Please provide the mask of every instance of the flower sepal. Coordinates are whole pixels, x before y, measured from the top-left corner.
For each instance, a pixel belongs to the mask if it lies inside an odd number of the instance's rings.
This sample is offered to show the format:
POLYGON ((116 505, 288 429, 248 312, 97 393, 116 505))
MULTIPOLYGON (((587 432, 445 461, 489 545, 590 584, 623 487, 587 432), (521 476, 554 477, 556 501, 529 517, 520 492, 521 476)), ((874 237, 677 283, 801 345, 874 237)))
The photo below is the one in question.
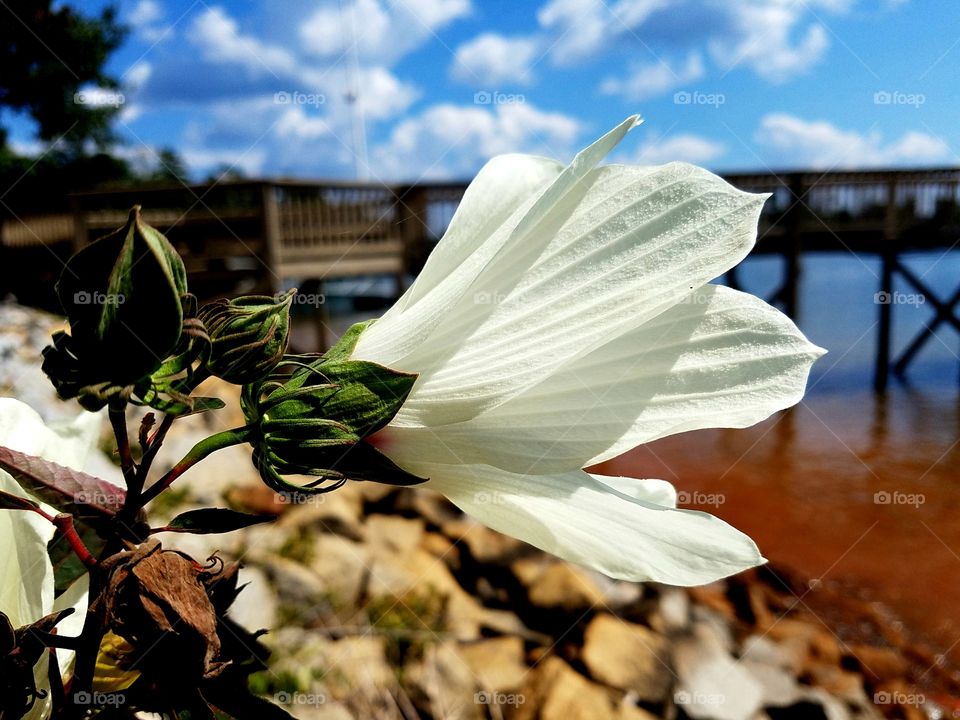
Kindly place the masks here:
POLYGON ((372 362, 346 359, 347 351, 318 357, 290 355, 281 362, 277 372, 264 382, 244 386, 242 405, 249 426, 253 426, 254 461, 265 483, 279 492, 324 492, 338 487, 348 480, 368 480, 399 485, 419 484, 425 479, 401 469, 366 440, 387 425, 396 415, 417 379, 417 375, 394 370, 372 362), (297 486, 281 477, 294 474, 315 476, 317 480, 297 486))
POLYGON ((290 320, 290 308, 295 289, 281 296, 246 296, 229 300, 221 299, 200 307, 199 316, 210 338, 210 350, 204 364, 209 373, 231 383, 241 385, 251 383, 268 375, 280 361, 287 349, 290 320))

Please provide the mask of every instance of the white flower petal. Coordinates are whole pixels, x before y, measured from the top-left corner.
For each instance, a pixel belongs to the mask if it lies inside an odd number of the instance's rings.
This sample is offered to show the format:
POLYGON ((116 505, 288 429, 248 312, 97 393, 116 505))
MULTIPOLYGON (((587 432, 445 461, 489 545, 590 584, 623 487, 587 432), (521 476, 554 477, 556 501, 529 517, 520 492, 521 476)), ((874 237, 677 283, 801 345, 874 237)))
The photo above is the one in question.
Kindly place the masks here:
POLYGON ((103 420, 102 414, 83 412, 72 421, 46 425, 40 415, 28 405, 12 398, 0 398, 0 445, 28 454, 38 456, 71 468, 82 470, 91 451, 96 445, 103 420))
POLYGON ((683 163, 654 168, 608 167, 591 172, 556 204, 521 244, 507 246, 481 273, 455 307, 449 309, 436 329, 398 367, 422 373, 416 387, 395 421, 399 425, 439 425, 466 420, 501 403, 552 374, 559 366, 649 321, 740 261, 753 246, 763 196, 741 192, 707 171, 683 163))
POLYGON ((700 428, 749 426, 801 400, 811 365, 824 351, 809 343, 789 318, 754 296, 710 284, 643 325, 562 366, 545 379, 506 402, 467 421, 433 427, 391 427, 391 454, 398 460, 482 463, 525 473, 549 473, 582 468, 606 460, 639 445, 667 435, 700 428))
POLYGON ((446 231, 410 288, 380 321, 387 324, 394 313, 406 311, 459 266, 522 205, 541 193, 563 171, 563 164, 551 159, 519 154, 508 154, 495 157, 488 161, 468 186, 446 231))
POLYGON ((590 473, 590 476, 596 481, 609 486, 616 491, 627 496, 640 501, 675 509, 678 501, 678 495, 674 486, 668 481, 657 479, 641 479, 619 476, 605 476, 590 473))
POLYGON ((706 513, 672 509, 620 493, 612 486, 626 482, 626 478, 600 482, 579 471, 549 476, 521 476, 487 466, 469 465, 421 465, 409 469, 431 478, 429 483, 466 512, 494 529, 523 540, 564 559, 594 568, 613 578, 638 581, 648 580, 686 586, 708 583, 765 562, 750 539, 721 520, 706 513))
MULTIPOLYGON (((74 612, 62 620, 57 626, 58 633, 66 636, 75 637, 80 635, 84 624, 88 605, 89 575, 83 575, 66 589, 54 602, 54 611, 73 608, 74 612)), ((62 678, 71 675, 75 652, 59 649, 56 654, 62 678)))
MULTIPOLYGON (((35 621, 50 611, 53 605, 54 585, 53 570, 47 551, 47 544, 54 534, 54 529, 51 523, 31 512, 15 510, 0 510, 0 610, 8 616, 15 628, 35 621)), ((23 497, 27 495, 7 472, 0 471, 0 490, 23 497)))
MULTIPOLYGON (((449 230, 436 249, 440 256, 423 281, 397 304, 398 311, 391 310, 364 332, 357 345, 354 356, 401 369, 423 373, 442 364, 443 348, 434 341, 435 352, 414 357, 432 332, 443 324, 453 308, 466 304, 479 317, 490 313, 492 306, 477 303, 473 286, 480 277, 492 273, 506 283, 518 281, 526 266, 519 263, 518 254, 534 259, 550 237, 541 225, 554 214, 555 207, 564 203, 568 195, 576 192, 586 176, 638 121, 632 116, 578 154, 569 166, 559 172, 559 165, 547 160, 515 155, 506 158, 496 166, 496 175, 484 181, 474 200, 464 209, 451 237, 449 230), (520 175, 531 176, 531 185, 524 188, 526 195, 519 204, 508 201, 491 202, 496 177, 510 172, 512 165, 520 175), (497 214, 489 224, 480 216, 494 206, 497 214), (481 229, 489 235, 471 238, 466 234, 469 229, 481 229), (531 186, 552 177, 552 182, 536 190, 531 186), (513 205, 517 208, 504 220, 503 212, 513 205), (451 251, 444 249, 449 239, 451 251)), ((468 335, 473 326, 460 326, 468 335)))

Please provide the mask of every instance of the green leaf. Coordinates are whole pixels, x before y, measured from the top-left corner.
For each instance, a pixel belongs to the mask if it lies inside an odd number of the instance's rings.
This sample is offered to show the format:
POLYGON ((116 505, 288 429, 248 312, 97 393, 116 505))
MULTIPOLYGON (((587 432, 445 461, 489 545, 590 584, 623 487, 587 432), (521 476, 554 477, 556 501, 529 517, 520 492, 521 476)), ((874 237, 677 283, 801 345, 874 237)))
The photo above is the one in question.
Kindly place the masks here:
POLYGON ((113 518, 122 507, 126 498, 125 490, 98 478, 44 459, 0 446, 0 468, 8 472, 19 485, 33 496, 57 509, 98 527, 113 518))
POLYGON ((255 515, 224 508, 206 508, 187 511, 176 516, 161 530, 197 534, 224 533, 263 523, 274 521, 277 517, 270 515, 255 515))

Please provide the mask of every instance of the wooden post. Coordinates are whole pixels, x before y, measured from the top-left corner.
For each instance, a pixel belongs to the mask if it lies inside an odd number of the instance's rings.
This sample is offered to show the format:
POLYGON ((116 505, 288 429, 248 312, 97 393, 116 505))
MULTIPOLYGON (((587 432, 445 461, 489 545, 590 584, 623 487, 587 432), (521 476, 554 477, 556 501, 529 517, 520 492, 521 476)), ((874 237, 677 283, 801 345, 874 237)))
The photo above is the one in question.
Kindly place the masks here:
POLYGON ((803 214, 800 206, 805 191, 802 173, 793 173, 790 178, 791 205, 788 211, 786 234, 787 242, 784 257, 784 283, 782 289, 782 299, 785 313, 796 321, 799 313, 798 291, 801 272, 801 221, 803 214))
POLYGON ((77 252, 89 242, 86 218, 79 196, 73 195, 70 198, 70 204, 73 220, 73 253, 77 252))
POLYGON ((890 371, 890 359, 892 338, 891 334, 893 299, 893 275, 897 265, 897 250, 896 245, 897 231, 896 182, 892 177, 888 180, 887 191, 887 201, 882 242, 883 246, 881 251, 882 265, 880 285, 875 298, 879 314, 879 325, 877 345, 877 354, 874 381, 874 390, 879 393, 886 392, 890 371))
POLYGON ((281 271, 282 257, 281 227, 279 217, 279 211, 276 193, 276 188, 272 183, 264 182, 261 186, 261 203, 265 257, 261 259, 266 271, 266 285, 275 293, 282 292, 283 279, 281 271))

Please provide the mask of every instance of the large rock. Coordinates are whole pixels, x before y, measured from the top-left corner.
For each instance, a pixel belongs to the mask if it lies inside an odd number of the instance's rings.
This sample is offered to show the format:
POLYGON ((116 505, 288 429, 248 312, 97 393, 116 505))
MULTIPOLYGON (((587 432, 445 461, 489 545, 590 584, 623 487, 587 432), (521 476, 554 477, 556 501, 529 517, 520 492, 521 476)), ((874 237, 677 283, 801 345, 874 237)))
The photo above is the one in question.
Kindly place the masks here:
POLYGON ((713 628, 702 622, 694 625, 692 636, 678 640, 674 648, 675 665, 679 679, 674 696, 675 703, 680 706, 686 715, 697 720, 751 720, 762 706, 765 694, 762 684, 745 668, 731 657, 713 628))
POLYGON ((481 720, 485 717, 484 702, 485 697, 479 689, 476 676, 452 643, 443 642, 427 646, 422 659, 408 665, 404 672, 404 684, 417 705, 432 717, 453 720, 481 720))
POLYGON ((517 580, 526 588, 528 599, 535 607, 552 610, 560 610, 570 613, 581 613, 593 607, 606 605, 606 598, 594 578, 582 568, 544 556, 515 559, 510 568, 517 580))
POLYGON ((585 632, 582 659, 591 676, 600 682, 622 690, 631 692, 644 701, 661 702, 667 698, 673 680, 670 644, 664 637, 642 626, 626 622, 607 614, 601 614, 594 618, 585 632))
POLYGON ((485 564, 504 564, 528 547, 524 543, 511 537, 497 532, 476 521, 469 518, 459 518, 442 523, 442 531, 452 542, 465 545, 471 555, 477 562, 485 564))
POLYGON ((592 682, 556 656, 549 656, 533 670, 519 693, 502 695, 501 714, 509 720, 598 720, 602 719, 623 720, 653 720, 653 716, 635 705, 630 697, 592 682))
POLYGON ((460 653, 477 679, 481 690, 494 693, 508 693, 516 691, 522 684, 529 669, 524 660, 524 643, 519 637, 513 636, 504 637, 463 644, 460 647, 460 653))

